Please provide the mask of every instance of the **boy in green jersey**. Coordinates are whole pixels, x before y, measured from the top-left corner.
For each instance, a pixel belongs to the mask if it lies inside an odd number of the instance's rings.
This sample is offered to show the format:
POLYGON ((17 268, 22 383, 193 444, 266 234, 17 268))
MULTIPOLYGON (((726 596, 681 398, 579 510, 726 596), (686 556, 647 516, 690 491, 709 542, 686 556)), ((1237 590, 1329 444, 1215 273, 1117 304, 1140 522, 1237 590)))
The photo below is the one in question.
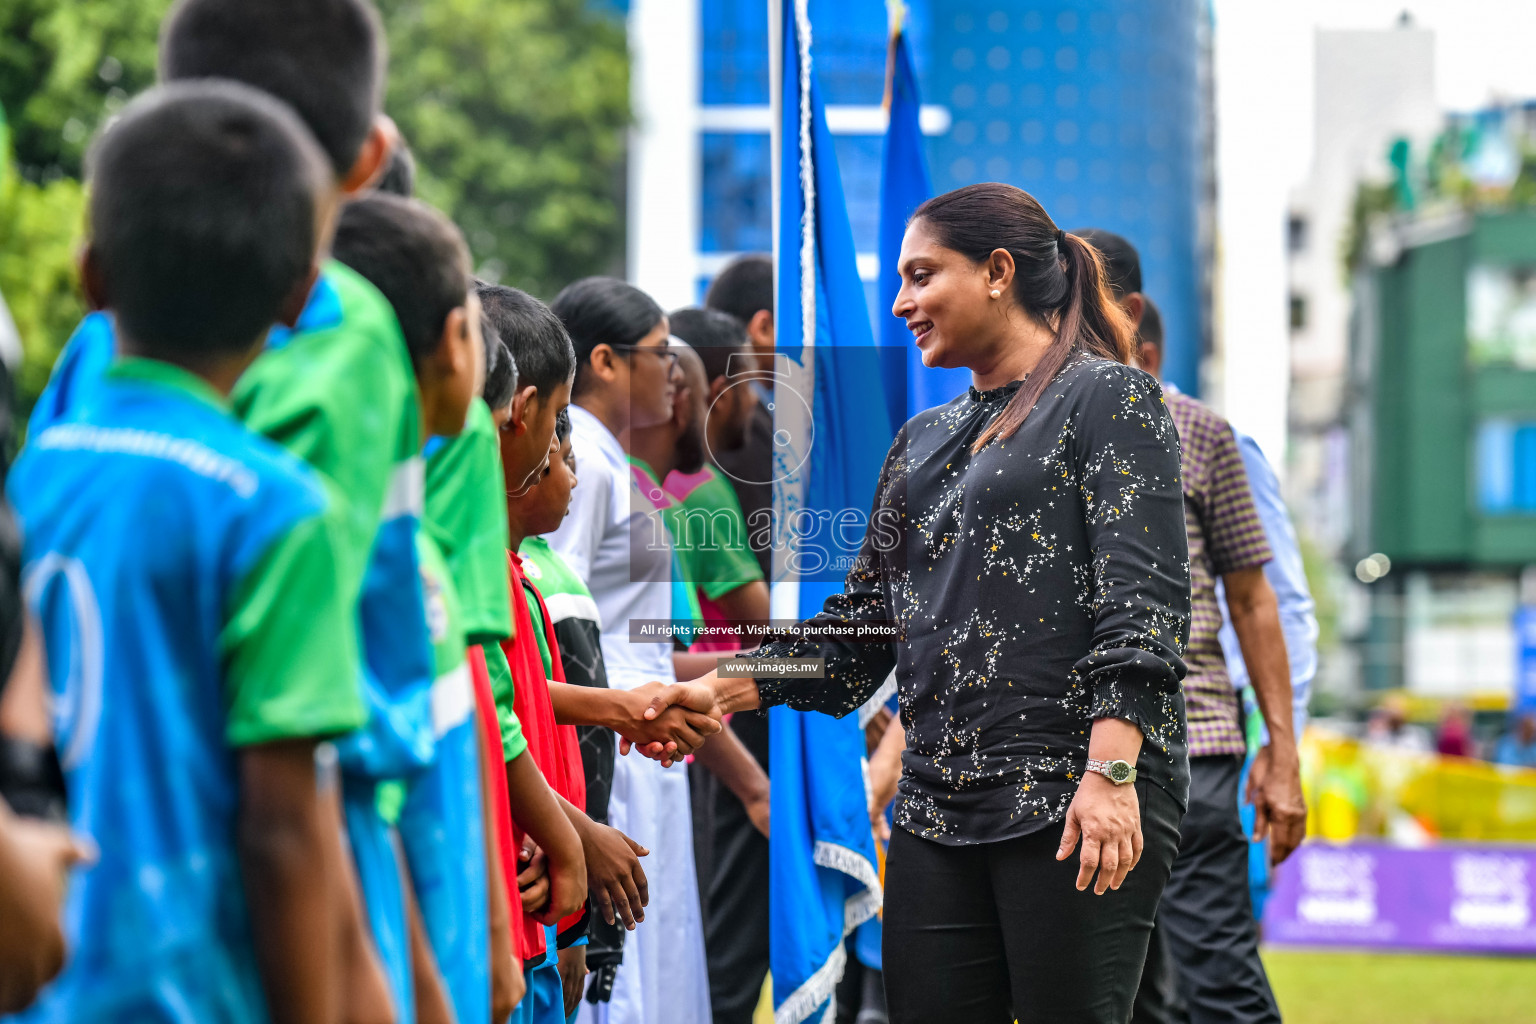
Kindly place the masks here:
MULTIPOLYGON (((506 501, 508 496, 525 493, 546 471, 555 442, 556 417, 568 405, 575 368, 575 351, 556 320, 550 330, 546 307, 519 289, 482 283, 476 290, 488 321, 496 330, 516 371, 516 384, 509 402, 492 409, 498 465, 492 484, 498 490, 498 525, 501 544, 496 563, 502 595, 510 594, 506 573, 506 501)), ((505 723, 513 716, 511 671, 498 640, 510 638, 510 604, 508 608, 509 633, 483 646, 498 710, 505 723)))
MULTIPOLYGON (((424 424, 441 441, 439 481, 456 507, 441 510, 446 521, 420 532, 428 625, 437 656, 432 695, 432 721, 437 749, 435 763, 410 781, 400 820, 400 832, 435 958, 443 972, 456 1020, 482 1020, 490 1018, 490 909, 500 878, 494 844, 487 841, 487 808, 481 784, 483 757, 465 646, 472 607, 480 632, 507 633, 493 606, 508 607, 504 583, 498 596, 473 569, 486 552, 476 542, 503 540, 502 520, 484 506, 499 496, 495 440, 487 428, 466 435, 478 411, 489 428, 490 411, 476 395, 482 381, 484 356, 478 300, 469 290, 468 254, 454 225, 422 203, 380 193, 350 203, 341 216, 334 253, 372 281, 391 302, 404 331, 419 385, 424 424)), ((535 837, 558 846, 561 837, 551 837, 537 819, 526 826, 535 837)), ((579 881, 562 888, 576 891, 579 881)))
MULTIPOLYGON (((601 647, 601 624, 597 606, 586 584, 540 534, 528 535, 519 548, 524 576, 543 596, 567 684, 607 689, 608 685, 601 647)), ((589 919, 586 945, 560 951, 562 983, 575 974, 579 965, 590 973, 594 1003, 608 1000, 622 958, 625 932, 622 922, 594 916, 589 919)), ((568 416, 562 416, 556 430, 559 447, 540 483, 518 504, 526 506, 531 526, 537 528, 563 519, 576 479, 568 416)), ((615 755, 615 732, 600 725, 577 725, 576 730, 586 789, 585 813, 595 822, 607 824, 615 755)), ((554 679, 553 653, 548 649, 540 602, 529 593, 527 601, 547 678, 554 679)))
MULTIPOLYGON (((428 1006, 443 1000, 437 972, 410 961, 409 881, 375 799, 378 783, 424 769, 435 753, 431 706, 434 672, 425 621, 416 537, 421 511, 421 409, 401 325, 375 287, 335 260, 327 263, 295 330, 273 332, 264 353, 240 379, 232 396, 237 414, 249 427, 277 441, 327 476, 342 500, 349 543, 337 556, 344 584, 356 597, 369 724, 338 744, 343 772, 343 806, 364 900, 402 1024, 413 1021, 418 999, 428 1006)), ((387 160, 394 132, 379 107, 384 79, 385 45, 378 14, 366 0, 182 0, 164 22, 159 66, 163 79, 233 77, 274 94, 298 111, 332 161, 337 195, 358 193, 376 178, 387 160)))

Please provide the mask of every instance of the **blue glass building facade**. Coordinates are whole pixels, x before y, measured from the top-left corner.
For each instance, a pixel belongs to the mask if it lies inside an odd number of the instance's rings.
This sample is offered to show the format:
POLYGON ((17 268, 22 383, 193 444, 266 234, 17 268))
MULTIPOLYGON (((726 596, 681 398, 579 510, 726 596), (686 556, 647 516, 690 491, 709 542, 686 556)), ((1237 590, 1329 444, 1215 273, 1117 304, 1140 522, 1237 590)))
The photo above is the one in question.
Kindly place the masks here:
MULTIPOLYGON (((929 166, 937 191, 981 180, 1003 180, 1030 191, 1064 228, 1102 227, 1125 235, 1142 253, 1145 290, 1162 309, 1167 330, 1167 377, 1189 392, 1197 392, 1209 318, 1207 275, 1210 259, 1209 8, 1203 0, 909 0, 908 29, 925 105, 929 166)), ((769 100, 767 3, 763 0, 700 0, 700 287, 734 253, 768 250, 771 244, 771 165, 766 110, 769 100)), ((829 109, 852 225, 874 318, 889 314, 874 308, 881 139, 867 114, 882 102, 887 13, 882 0, 811 0, 814 66, 829 109)))

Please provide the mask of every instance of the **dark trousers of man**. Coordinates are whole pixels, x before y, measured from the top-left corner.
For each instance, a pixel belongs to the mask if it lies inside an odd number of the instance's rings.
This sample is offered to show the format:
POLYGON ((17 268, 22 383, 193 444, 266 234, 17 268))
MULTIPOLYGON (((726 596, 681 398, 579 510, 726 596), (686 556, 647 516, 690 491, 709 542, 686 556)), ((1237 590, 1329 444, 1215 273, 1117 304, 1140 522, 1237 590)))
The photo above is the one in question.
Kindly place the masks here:
POLYGON ((964 846, 941 845, 895 828, 887 860, 882 958, 890 1024, 1009 1024, 1124 1024, 1129 1018, 1159 899, 1178 848, 1180 810, 1174 799, 1152 782, 1136 782, 1141 808, 1144 856, 1119 889, 1100 895, 1075 889, 1080 849, 1061 862, 1055 858, 1063 830, 1060 824, 1013 840, 964 846))
MULTIPOLYGON (((769 966, 769 841, 758 832, 735 795, 697 763, 691 766, 690 783, 695 787, 694 819, 708 971, 714 1024, 751 1024, 769 966)), ((767 716, 746 712, 732 716, 732 730, 762 765, 767 766, 767 716)))
POLYGON ((1190 758, 1191 784, 1189 807, 1182 823, 1178 855, 1163 896, 1132 1020, 1133 1024, 1277 1024, 1281 1020, 1260 956, 1248 880, 1248 842, 1238 816, 1238 788, 1243 759, 1226 755, 1190 758))

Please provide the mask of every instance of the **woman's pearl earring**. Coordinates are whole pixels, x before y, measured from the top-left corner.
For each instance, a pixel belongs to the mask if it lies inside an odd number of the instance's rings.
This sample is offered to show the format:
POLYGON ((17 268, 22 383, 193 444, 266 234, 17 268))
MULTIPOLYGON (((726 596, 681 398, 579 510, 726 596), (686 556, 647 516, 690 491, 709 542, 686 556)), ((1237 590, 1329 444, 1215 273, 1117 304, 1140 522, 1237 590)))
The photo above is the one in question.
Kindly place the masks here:
POLYGON ((1000 298, 1001 294, 1000 290, 996 289, 992 289, 990 293, 991 299, 996 299, 1000 298))

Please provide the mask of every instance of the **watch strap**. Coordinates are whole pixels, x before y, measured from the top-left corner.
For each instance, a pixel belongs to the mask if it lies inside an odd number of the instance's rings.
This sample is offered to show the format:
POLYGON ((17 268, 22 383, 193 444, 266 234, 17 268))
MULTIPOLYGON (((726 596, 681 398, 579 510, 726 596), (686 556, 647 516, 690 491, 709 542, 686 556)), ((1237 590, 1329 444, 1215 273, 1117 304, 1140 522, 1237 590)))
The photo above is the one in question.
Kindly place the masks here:
POLYGON ((1135 767, 1122 759, 1107 761, 1089 758, 1086 763, 1086 770, 1102 775, 1117 785, 1126 785, 1134 782, 1137 777, 1137 771, 1135 767), (1117 777, 1114 765, 1126 765, 1124 777, 1117 777))

